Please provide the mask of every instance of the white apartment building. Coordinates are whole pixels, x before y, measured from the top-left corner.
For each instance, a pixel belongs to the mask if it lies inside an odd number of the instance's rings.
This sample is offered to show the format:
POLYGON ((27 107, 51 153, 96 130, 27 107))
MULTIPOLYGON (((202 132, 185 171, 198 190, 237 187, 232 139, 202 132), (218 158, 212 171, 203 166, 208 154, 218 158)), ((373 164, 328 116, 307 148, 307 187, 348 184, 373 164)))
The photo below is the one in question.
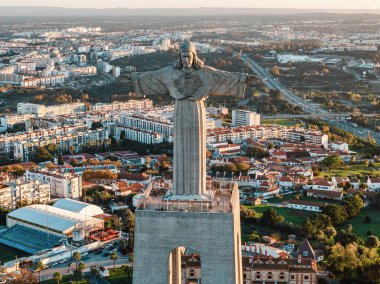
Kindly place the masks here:
MULTIPOLYGON (((123 137, 130 140, 137 141, 141 143, 148 144, 156 144, 161 143, 165 141, 163 134, 160 133, 147 130, 142 130, 138 128, 129 127, 121 126, 117 126, 115 130, 115 135, 117 139, 118 140, 119 140, 123 137)), ((171 139, 168 140, 171 141, 171 139)))
POLYGON ((47 204, 50 200, 50 184, 48 183, 37 181, 27 181, 19 179, 14 182, 5 183, 4 192, 7 191, 3 196, 4 200, 8 197, 8 201, 2 201, 6 204, 10 205, 10 209, 15 209, 18 207, 36 203, 40 204, 42 203, 47 204), (10 189, 11 195, 8 191, 10 189), (11 198, 9 201, 9 197, 11 198))
POLYGON ((12 191, 11 187, 9 185, 1 184, 0 185, 0 207, 6 209, 12 209, 14 208, 13 204, 12 191))
POLYGON ((80 102, 79 103, 63 104, 58 105, 46 106, 38 104, 28 103, 18 103, 17 106, 17 113, 22 114, 34 114, 38 116, 36 117, 39 117, 47 115, 60 115, 71 114, 86 111, 85 104, 80 102))
POLYGON ((2 116, 0 118, 0 126, 5 127, 7 128, 19 123, 23 123, 27 120, 34 117, 34 115, 32 114, 14 114, 10 115, 2 116))
POLYGON ((224 115, 228 114, 228 108, 227 108, 220 106, 218 107, 210 107, 206 108, 206 112, 211 115, 219 116, 220 115, 224 115))
POLYGON ((78 152, 82 150, 83 146, 87 144, 95 144, 102 141, 108 141, 109 137, 109 133, 108 130, 102 129, 98 129, 96 130, 88 130, 84 132, 78 132, 64 135, 60 136, 50 136, 28 139, 30 140, 18 141, 13 143, 13 157, 22 161, 28 161, 34 155, 38 148, 51 144, 55 144, 58 148, 58 150, 68 152, 72 146, 74 148, 74 152, 78 152))
POLYGON ((139 129, 139 130, 158 133, 163 135, 164 139, 171 139, 174 134, 174 129, 173 122, 169 118, 159 114, 151 114, 135 114, 131 115, 125 114, 120 115, 120 125, 128 128, 139 129))
POLYGON ((76 126, 66 126, 58 128, 46 129, 41 129, 32 131, 17 133, 6 134, 0 135, 0 155, 8 155, 12 156, 14 152, 15 147, 15 143, 19 142, 36 140, 48 140, 55 141, 54 138, 59 139, 56 141, 60 141, 60 137, 64 137, 69 136, 78 132, 83 132, 88 130, 88 127, 84 125, 78 125, 76 126))
POLYGON ((326 150, 328 147, 328 136, 327 134, 323 134, 318 130, 309 130, 299 128, 295 129, 296 128, 290 128, 287 132, 287 140, 291 142, 304 142, 313 144, 322 145, 326 150))
POLYGON ((82 67, 78 67, 72 68, 69 72, 69 76, 72 77, 86 76, 95 75, 97 74, 97 67, 93 66, 84 66, 82 67))
POLYGON ((336 141, 329 144, 331 145, 331 149, 333 150, 337 150, 347 152, 349 150, 348 145, 347 143, 340 141, 336 141))
POLYGON ((129 100, 125 102, 122 102, 116 101, 109 104, 101 103, 96 103, 96 104, 92 106, 91 110, 97 112, 107 112, 117 110, 130 110, 139 111, 153 108, 153 104, 152 100, 148 99, 145 99, 141 100, 129 100))
POLYGON ((275 139, 284 140, 292 142, 304 142, 323 146, 327 148, 328 142, 328 136, 319 131, 300 128, 291 128, 279 126, 262 125, 260 126, 248 126, 242 127, 222 128, 210 129, 207 133, 206 140, 207 144, 226 142, 230 140, 235 143, 240 143, 246 139, 250 138, 254 140, 260 140, 275 139))
POLYGON ((30 103, 18 103, 17 106, 17 113, 20 114, 34 114, 38 116, 44 116, 46 113, 46 107, 43 105, 36 104, 30 103))
POLYGON ((249 126, 260 125, 260 115, 255 112, 243 110, 232 110, 232 126, 249 126))
POLYGON ((68 173, 55 173, 57 172, 52 173, 40 171, 41 172, 31 171, 26 171, 25 175, 26 181, 35 181, 35 180, 46 183, 50 183, 50 195, 65 198, 76 199, 82 197, 82 177, 79 175, 68 173))

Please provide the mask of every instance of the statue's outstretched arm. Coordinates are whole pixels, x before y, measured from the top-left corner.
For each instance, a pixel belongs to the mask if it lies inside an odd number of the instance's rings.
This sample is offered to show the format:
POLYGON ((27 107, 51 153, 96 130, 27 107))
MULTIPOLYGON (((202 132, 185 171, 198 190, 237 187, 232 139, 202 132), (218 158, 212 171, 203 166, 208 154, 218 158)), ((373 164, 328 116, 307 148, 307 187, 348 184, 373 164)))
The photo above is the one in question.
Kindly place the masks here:
POLYGON ((147 72, 133 72, 131 75, 131 79, 134 90, 137 96, 152 95, 165 95, 170 93, 166 86, 164 82, 160 72, 154 71, 149 71, 147 72))
POLYGON ((260 79, 254 75, 245 73, 229 72, 216 69, 212 70, 210 69, 214 83, 212 84, 213 88, 211 90, 210 95, 238 96, 238 97, 244 98, 245 88, 247 83, 251 83, 258 84, 260 79))
POLYGON ((216 70, 210 70, 209 73, 212 77, 212 82, 210 91, 210 95, 235 96, 244 97, 245 86, 249 74, 243 73, 228 72, 224 71, 215 69, 216 70))

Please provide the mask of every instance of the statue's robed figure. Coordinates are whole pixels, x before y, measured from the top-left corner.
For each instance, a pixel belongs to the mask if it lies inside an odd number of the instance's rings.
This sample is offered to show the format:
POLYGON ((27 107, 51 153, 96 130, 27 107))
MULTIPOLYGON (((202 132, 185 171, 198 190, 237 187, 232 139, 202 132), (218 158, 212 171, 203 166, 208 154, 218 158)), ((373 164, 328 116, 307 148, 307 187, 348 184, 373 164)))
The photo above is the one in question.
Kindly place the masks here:
POLYGON ((175 195, 197 195, 206 194, 206 119, 204 101, 209 95, 227 95, 243 97, 246 82, 248 75, 243 73, 232 73, 219 70, 204 65, 202 61, 198 58, 195 47, 192 43, 186 42, 181 45, 178 62, 174 65, 155 71, 139 73, 140 72, 132 73, 131 78, 137 95, 169 95, 175 99, 174 122, 174 166, 173 171, 174 175, 173 182, 175 195))

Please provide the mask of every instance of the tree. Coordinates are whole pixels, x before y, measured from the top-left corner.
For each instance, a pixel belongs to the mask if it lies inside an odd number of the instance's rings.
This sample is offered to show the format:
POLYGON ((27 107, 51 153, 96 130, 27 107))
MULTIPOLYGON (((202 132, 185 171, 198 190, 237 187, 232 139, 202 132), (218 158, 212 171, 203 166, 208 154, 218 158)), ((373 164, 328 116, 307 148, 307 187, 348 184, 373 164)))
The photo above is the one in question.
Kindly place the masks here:
POLYGON ((331 239, 335 237, 337 233, 335 228, 333 226, 329 226, 325 228, 325 234, 328 239, 331 239))
POLYGON ((348 217, 352 217, 357 216, 360 212, 360 210, 364 207, 364 203, 361 197, 357 194, 355 196, 351 197, 345 199, 344 204, 345 209, 348 216, 348 217))
POLYGON ((45 266, 41 260, 39 261, 38 262, 36 266, 36 270, 38 270, 39 276, 39 284, 41 281, 41 272, 45 267, 45 266))
POLYGON ((61 283, 59 282, 62 281, 62 275, 61 273, 57 271, 57 273, 56 271, 53 275, 53 279, 56 280, 57 284, 61 283))
POLYGON ((160 171, 163 172, 167 171, 169 168, 168 163, 166 161, 162 161, 159 168, 160 168, 160 171))
POLYGON ((86 270, 86 266, 84 262, 82 261, 80 261, 78 265, 78 271, 79 269, 82 273, 85 268, 86 270))
POLYGON ((350 270, 354 271, 356 269, 360 266, 360 261, 357 252, 357 244, 351 244, 346 247, 337 242, 331 249, 330 255, 327 258, 327 263, 332 270, 342 275, 346 270, 350 270))
POLYGON ((250 165, 246 163, 239 163, 235 165, 237 169, 237 171, 244 171, 242 172, 247 171, 250 169, 250 165))
POLYGON ((27 270, 22 270, 22 273, 18 275, 14 274, 14 278, 13 276, 12 279, 7 279, 9 280, 5 283, 14 284, 36 284, 38 283, 37 280, 33 274, 33 273, 27 270))
POLYGON ((315 234, 316 230, 316 229, 313 224, 308 217, 307 217, 302 226, 302 230, 304 234, 307 238, 309 238, 315 234))
POLYGON ((34 156, 34 160, 38 163, 42 162, 49 161, 52 159, 52 155, 49 152, 45 147, 38 147, 35 155, 34 156))
POLYGON ((117 261, 119 257, 117 253, 117 251, 113 251, 110 256, 110 258, 113 262, 114 266, 114 271, 116 268, 116 261, 117 261))
POLYGON ((62 154, 61 153, 58 157, 58 165, 64 165, 64 162, 62 154))
POLYGON ((83 93, 81 96, 81 100, 89 100, 89 95, 87 93, 83 93))
POLYGON ((72 159, 71 159, 70 163, 73 167, 77 167, 79 164, 79 163, 78 159, 74 158, 72 159))
POLYGON ((379 247, 380 243, 378 237, 374 235, 369 235, 371 236, 367 236, 367 238, 365 244, 368 248, 373 248, 377 249, 379 247))
POLYGON ((333 156, 326 157, 321 163, 332 169, 338 169, 345 165, 341 157, 337 155, 333 155, 333 156))
POLYGON ((284 221, 284 217, 283 216, 278 214, 276 210, 271 207, 264 211, 262 217, 261 216, 261 221, 263 224, 270 225, 276 224, 284 221))
POLYGON ((339 225, 343 223, 347 218, 348 216, 346 211, 344 207, 339 205, 333 204, 329 204, 324 208, 323 213, 327 215, 331 218, 332 223, 335 225, 339 225))
POLYGON ((76 264, 76 269, 78 269, 78 264, 81 259, 81 255, 79 251, 75 251, 73 254, 73 259, 75 260, 76 264))

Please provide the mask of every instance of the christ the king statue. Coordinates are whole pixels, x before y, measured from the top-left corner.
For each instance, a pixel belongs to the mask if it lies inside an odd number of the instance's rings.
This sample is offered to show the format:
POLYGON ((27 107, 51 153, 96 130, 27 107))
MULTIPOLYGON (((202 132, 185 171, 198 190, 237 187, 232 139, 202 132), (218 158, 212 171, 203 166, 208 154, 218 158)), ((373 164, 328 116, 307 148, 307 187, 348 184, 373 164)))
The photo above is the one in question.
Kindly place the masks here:
POLYGON ((247 80, 258 80, 254 76, 242 73, 235 73, 218 70, 205 65, 197 56, 196 48, 193 43, 186 42, 181 45, 178 62, 174 65, 155 71, 132 73, 131 78, 135 91, 137 95, 169 95, 175 99, 174 122, 174 152, 173 185, 174 195, 185 195, 191 198, 192 196, 206 194, 206 118, 204 100, 211 95, 226 95, 243 97, 247 80))

